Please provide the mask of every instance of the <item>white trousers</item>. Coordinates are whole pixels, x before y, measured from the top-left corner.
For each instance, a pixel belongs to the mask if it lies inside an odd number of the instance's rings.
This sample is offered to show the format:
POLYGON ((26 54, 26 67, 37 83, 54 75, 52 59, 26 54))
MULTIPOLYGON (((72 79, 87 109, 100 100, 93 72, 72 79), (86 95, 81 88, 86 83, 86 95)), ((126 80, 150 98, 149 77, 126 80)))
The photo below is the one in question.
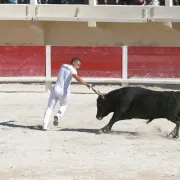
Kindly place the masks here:
POLYGON ((63 91, 61 88, 53 87, 52 87, 50 95, 48 102, 48 104, 44 115, 43 128, 46 129, 47 129, 49 122, 52 112, 56 105, 57 101, 59 101, 60 105, 60 109, 59 107, 57 114, 56 112, 56 116, 58 116, 58 119, 62 117, 64 114, 66 110, 68 103, 69 95, 68 93, 65 97, 63 91))

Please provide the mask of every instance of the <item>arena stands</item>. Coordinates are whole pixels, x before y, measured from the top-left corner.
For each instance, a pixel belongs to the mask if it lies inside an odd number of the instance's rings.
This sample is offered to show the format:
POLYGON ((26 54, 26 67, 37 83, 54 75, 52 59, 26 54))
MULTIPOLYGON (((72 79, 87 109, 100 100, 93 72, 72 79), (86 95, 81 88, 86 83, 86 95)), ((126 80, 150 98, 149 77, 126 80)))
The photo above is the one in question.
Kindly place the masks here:
MULTIPOLYGON (((165 0, 97 0, 97 4, 101 5, 105 4, 108 5, 143 5, 141 6, 147 5, 151 5, 164 6, 165 4, 165 0)), ((88 0, 38 0, 38 4, 86 4, 84 5, 89 4, 88 0)), ((0 3, 3 4, 29 4, 30 2, 30 0, 0 0, 0 3)), ((173 0, 173 5, 180 5, 180 0, 173 0)))

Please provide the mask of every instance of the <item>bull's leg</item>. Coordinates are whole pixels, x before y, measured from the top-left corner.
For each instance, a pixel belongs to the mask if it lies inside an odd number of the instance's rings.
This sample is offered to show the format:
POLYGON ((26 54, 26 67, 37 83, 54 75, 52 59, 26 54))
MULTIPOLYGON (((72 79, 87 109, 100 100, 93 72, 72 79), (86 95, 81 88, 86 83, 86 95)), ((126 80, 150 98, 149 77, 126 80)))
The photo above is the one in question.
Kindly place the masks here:
POLYGON ((179 126, 180 125, 176 124, 176 127, 172 130, 168 136, 168 137, 172 137, 173 139, 177 139, 179 136, 179 126))
POLYGON ((179 133, 180 121, 178 121, 177 126, 176 124, 177 128, 176 133, 174 137, 175 138, 179 138, 179 133))
POLYGON ((111 131, 111 129, 113 125, 115 122, 111 120, 110 121, 106 126, 105 125, 102 129, 101 128, 99 132, 105 133, 109 133, 107 132, 111 131))
POLYGON ((126 112, 129 107, 129 104, 131 103, 127 102, 120 102, 122 103, 122 107, 121 105, 117 105, 117 108, 112 117, 107 125, 100 130, 100 132, 106 133, 110 131, 115 122, 116 122, 122 118, 123 118, 124 113, 126 112))
POLYGON ((171 131, 169 135, 168 134, 169 138, 171 135, 173 139, 177 139, 179 137, 179 133, 180 121, 180 117, 178 116, 177 115, 176 120, 175 124, 176 124, 175 128, 171 131))
POLYGON ((148 119, 150 120, 146 121, 146 124, 148 124, 154 119, 148 119))
POLYGON ((113 127, 113 124, 119 120, 119 116, 115 113, 114 113, 111 119, 108 124, 101 129, 100 130, 99 132, 102 133, 109 133, 107 132, 111 131, 112 125, 113 127))
POLYGON ((170 136, 174 137, 176 133, 177 129, 178 126, 176 125, 174 129, 169 133, 168 137, 172 137, 170 136))

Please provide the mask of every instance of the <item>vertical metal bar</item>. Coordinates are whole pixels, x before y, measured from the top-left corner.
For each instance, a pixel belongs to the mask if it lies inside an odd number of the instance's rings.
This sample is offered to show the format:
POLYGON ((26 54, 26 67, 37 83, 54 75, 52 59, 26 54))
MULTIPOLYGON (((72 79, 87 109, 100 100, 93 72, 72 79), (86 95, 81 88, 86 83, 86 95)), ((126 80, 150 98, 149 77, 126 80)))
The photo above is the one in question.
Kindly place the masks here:
POLYGON ((49 89, 51 88, 52 84, 51 80, 50 82, 51 74, 51 45, 46 45, 46 74, 45 89, 46 93, 48 90, 49 89))
MULTIPOLYGON (((127 80, 128 78, 128 53, 127 46, 122 46, 122 80, 127 80)), ((123 81, 122 86, 127 86, 128 84, 129 83, 124 83, 123 81)))
POLYGON ((127 54, 127 46, 123 46, 122 49, 122 77, 123 79, 127 79, 128 77, 128 69, 127 54))
POLYGON ((46 48, 46 78, 51 78, 51 45, 47 45, 46 48))

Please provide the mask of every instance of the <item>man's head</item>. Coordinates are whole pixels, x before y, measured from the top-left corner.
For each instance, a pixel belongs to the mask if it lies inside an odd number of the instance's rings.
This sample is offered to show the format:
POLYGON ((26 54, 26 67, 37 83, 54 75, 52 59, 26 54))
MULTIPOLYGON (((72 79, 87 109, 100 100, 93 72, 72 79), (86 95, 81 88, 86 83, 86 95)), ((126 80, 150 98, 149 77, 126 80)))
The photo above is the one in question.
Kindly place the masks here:
POLYGON ((75 57, 73 58, 72 59, 70 63, 75 69, 79 69, 79 68, 81 64, 81 60, 79 58, 75 57))
POLYGON ((109 114, 110 112, 108 108, 108 105, 105 95, 99 95, 97 99, 97 111, 96 118, 99 120, 103 119, 103 118, 109 114))

